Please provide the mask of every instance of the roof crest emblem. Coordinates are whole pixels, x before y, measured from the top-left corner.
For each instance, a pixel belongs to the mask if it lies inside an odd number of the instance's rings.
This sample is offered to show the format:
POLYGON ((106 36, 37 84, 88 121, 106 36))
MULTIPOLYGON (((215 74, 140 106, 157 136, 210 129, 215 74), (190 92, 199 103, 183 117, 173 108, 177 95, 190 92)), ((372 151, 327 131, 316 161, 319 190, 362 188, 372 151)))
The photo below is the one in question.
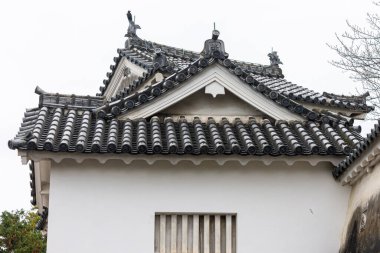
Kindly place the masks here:
POLYGON ((278 68, 279 64, 283 64, 279 57, 277 53, 277 51, 273 51, 273 50, 272 48, 272 52, 268 54, 269 59, 270 61, 270 65, 273 66, 277 66, 278 68))
POLYGON ((165 72, 172 73, 174 70, 173 66, 167 58, 165 54, 164 55, 161 48, 155 48, 154 51, 155 55, 153 61, 153 66, 156 71, 158 69, 165 72))
POLYGON ((218 38, 220 34, 220 32, 219 31, 215 29, 215 23, 214 25, 214 29, 212 32, 212 38, 205 41, 204 45, 204 49, 202 50, 201 55, 205 58, 209 58, 224 59, 228 58, 229 54, 225 52, 224 42, 218 38))

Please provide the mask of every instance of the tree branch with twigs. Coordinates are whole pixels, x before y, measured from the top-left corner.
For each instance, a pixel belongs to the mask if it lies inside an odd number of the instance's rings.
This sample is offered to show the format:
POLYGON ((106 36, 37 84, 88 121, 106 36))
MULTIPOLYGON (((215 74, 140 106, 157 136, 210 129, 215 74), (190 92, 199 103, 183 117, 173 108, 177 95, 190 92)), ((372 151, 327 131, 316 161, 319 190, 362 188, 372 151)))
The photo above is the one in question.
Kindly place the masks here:
MULTIPOLYGON (((380 118, 380 16, 375 13, 367 13, 367 27, 361 27, 357 25, 354 25, 347 21, 348 30, 341 35, 336 34, 337 44, 335 45, 328 44, 328 46, 338 54, 339 58, 340 59, 329 62, 334 66, 351 73, 350 77, 355 81, 361 82, 363 90, 368 91, 371 95, 366 99, 376 109, 371 113, 370 118, 380 118)), ((375 6, 380 7, 380 2, 374 2, 375 6)))

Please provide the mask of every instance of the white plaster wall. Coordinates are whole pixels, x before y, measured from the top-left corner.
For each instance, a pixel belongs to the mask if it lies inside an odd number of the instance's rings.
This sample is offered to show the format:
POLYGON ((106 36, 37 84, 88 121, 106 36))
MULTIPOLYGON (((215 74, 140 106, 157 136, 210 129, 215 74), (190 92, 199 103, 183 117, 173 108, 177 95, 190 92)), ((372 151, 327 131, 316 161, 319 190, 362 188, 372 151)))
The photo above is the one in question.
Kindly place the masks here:
POLYGON ((48 253, 73 252, 125 252, 154 253, 154 212, 237 212, 237 252, 242 253, 258 252, 305 253, 338 253, 340 235, 347 209, 347 203, 350 189, 342 186, 333 180, 327 164, 311 167, 305 163, 297 163, 291 167, 279 162, 272 163, 272 167, 265 167, 260 163, 250 163, 244 167, 237 163, 227 162, 223 167, 209 161, 196 167, 190 162, 183 162, 173 166, 168 162, 158 162, 149 167, 145 162, 134 162, 128 166, 116 160, 101 164, 95 161, 86 161, 80 165, 71 160, 64 160, 61 164, 52 163, 50 195, 48 253))
POLYGON ((347 232, 347 228, 351 220, 353 214, 357 207, 360 206, 364 207, 371 197, 380 194, 380 164, 377 164, 369 174, 366 174, 353 185, 349 200, 349 204, 347 212, 346 220, 342 235, 342 243, 346 242, 345 241, 347 232))

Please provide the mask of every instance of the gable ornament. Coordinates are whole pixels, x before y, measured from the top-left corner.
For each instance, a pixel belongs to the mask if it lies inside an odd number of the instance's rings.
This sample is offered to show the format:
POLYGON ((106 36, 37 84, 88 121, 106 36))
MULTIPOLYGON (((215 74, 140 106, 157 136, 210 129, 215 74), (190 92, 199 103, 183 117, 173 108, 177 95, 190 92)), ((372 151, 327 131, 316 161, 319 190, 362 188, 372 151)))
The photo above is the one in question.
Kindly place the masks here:
POLYGON ((269 59, 270 61, 270 65, 273 66, 277 66, 278 68, 279 64, 283 64, 280 59, 277 53, 277 51, 272 51, 272 52, 268 54, 269 59))
POLYGON ((201 55, 205 58, 209 58, 224 59, 228 58, 228 53, 225 52, 225 48, 224 43, 222 40, 218 39, 220 32, 219 31, 214 29, 212 32, 212 38, 205 41, 204 45, 204 49, 202 50, 201 55))
POLYGON ((126 37, 138 37, 136 33, 137 29, 141 29, 141 27, 139 25, 135 24, 135 22, 132 17, 132 15, 130 9, 127 13, 127 17, 129 22, 129 25, 127 33, 125 36, 126 37))

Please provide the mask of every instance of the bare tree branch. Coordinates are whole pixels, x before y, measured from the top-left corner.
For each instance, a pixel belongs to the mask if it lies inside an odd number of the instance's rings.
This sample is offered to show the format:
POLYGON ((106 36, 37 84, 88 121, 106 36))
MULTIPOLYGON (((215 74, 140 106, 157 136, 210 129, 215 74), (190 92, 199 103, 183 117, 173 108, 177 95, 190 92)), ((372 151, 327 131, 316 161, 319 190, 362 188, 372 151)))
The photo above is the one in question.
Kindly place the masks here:
MULTIPOLYGON (((357 82, 361 82, 363 90, 368 91, 371 95, 366 99, 371 105, 375 107, 375 111, 368 116, 371 118, 380 118, 380 16, 376 13, 368 13, 366 19, 368 26, 366 27, 360 27, 347 21, 348 30, 341 35, 335 34, 337 39, 336 45, 326 44, 339 55, 339 60, 335 60, 329 61, 332 65, 345 71, 350 72, 350 78, 357 82)), ((380 1, 372 2, 376 7, 380 7, 380 1)))

